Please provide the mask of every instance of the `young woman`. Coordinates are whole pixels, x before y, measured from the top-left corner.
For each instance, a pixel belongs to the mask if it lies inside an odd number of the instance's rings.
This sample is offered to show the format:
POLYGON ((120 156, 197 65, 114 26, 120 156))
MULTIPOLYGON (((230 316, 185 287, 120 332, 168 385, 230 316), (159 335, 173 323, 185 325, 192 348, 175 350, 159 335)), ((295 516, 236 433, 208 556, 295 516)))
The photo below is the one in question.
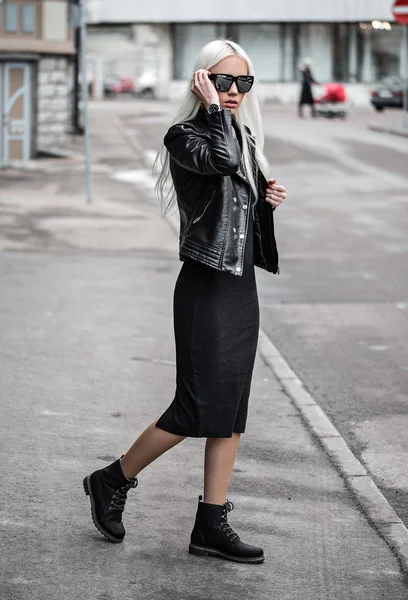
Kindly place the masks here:
POLYGON ((305 58, 302 64, 298 67, 301 73, 302 80, 301 85, 301 90, 298 107, 298 111, 299 117, 303 118, 303 105, 309 105, 311 110, 311 115, 315 118, 316 113, 312 88, 312 84, 318 83, 314 79, 311 70, 312 62, 310 58, 305 58))
POLYGON ((121 518, 128 490, 137 485, 137 475, 154 460, 189 436, 206 438, 204 477, 204 499, 200 498, 189 551, 199 556, 214 555, 238 562, 257 563, 264 561, 263 549, 243 543, 228 523, 227 516, 233 505, 225 499, 241 435, 245 430, 251 381, 258 339, 259 313, 254 264, 275 274, 279 271, 272 212, 287 197, 285 188, 266 178, 268 166, 264 154, 259 108, 253 89, 254 77, 251 62, 241 47, 231 41, 219 40, 206 45, 199 54, 191 84, 174 124, 166 134, 159 160, 157 190, 167 210, 177 201, 180 217, 180 258, 184 262, 175 287, 174 310, 177 374, 177 385, 174 400, 162 416, 145 430, 122 458, 84 478, 85 491, 90 496, 93 520, 100 532, 112 542, 121 542, 125 534, 121 518))

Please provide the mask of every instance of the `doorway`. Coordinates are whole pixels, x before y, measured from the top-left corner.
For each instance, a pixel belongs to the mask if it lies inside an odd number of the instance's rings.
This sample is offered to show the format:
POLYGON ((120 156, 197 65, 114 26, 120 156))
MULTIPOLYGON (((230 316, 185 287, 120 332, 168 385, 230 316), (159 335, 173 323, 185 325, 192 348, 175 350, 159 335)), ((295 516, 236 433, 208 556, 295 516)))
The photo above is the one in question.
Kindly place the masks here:
POLYGON ((21 160, 29 160, 31 152, 31 112, 32 108, 31 95, 31 67, 30 63, 10 62, 0 62, 0 160, 4 161, 21 160))

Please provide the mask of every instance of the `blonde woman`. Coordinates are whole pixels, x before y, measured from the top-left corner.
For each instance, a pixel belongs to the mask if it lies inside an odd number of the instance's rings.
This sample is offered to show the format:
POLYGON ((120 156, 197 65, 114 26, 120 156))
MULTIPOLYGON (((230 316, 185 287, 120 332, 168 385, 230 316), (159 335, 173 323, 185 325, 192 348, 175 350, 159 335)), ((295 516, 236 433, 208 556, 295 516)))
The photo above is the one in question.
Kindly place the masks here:
POLYGON ((100 532, 112 542, 121 542, 125 534, 122 517, 128 490, 137 485, 137 475, 153 461, 188 437, 205 437, 204 498, 200 496, 189 551, 198 556, 212 555, 239 562, 258 563, 265 561, 262 548, 243 543, 228 522, 228 513, 233 507, 226 497, 241 435, 245 430, 250 389, 259 329, 259 311, 254 265, 274 273, 279 272, 277 251, 274 234, 273 210, 286 198, 286 189, 268 177, 268 165, 263 153, 263 138, 259 108, 254 89, 254 74, 250 59, 239 45, 227 40, 217 40, 206 45, 199 54, 190 86, 173 125, 164 138, 164 145, 156 163, 158 177, 156 189, 167 211, 177 202, 180 218, 180 259, 184 261, 174 290, 174 323, 176 348, 177 382, 174 400, 161 417, 144 431, 122 458, 84 478, 85 491, 90 496, 93 520, 100 532))

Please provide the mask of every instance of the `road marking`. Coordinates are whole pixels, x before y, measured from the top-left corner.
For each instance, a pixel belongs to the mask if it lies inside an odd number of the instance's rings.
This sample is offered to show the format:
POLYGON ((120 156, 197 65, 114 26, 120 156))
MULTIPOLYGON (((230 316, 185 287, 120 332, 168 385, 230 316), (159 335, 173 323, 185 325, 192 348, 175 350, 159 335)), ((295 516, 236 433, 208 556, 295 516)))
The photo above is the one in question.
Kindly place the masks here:
POLYGON ((370 350, 380 352, 385 351, 389 349, 389 346, 387 345, 371 345, 373 346, 369 346, 369 348, 370 350))
POLYGON ((408 572, 408 530, 388 501, 377 486, 363 465, 352 452, 344 439, 310 393, 305 389, 302 382, 288 364, 263 329, 260 329, 258 350, 265 363, 269 366, 310 429, 317 438, 335 465, 370 521, 376 528, 398 557, 404 569, 408 572))

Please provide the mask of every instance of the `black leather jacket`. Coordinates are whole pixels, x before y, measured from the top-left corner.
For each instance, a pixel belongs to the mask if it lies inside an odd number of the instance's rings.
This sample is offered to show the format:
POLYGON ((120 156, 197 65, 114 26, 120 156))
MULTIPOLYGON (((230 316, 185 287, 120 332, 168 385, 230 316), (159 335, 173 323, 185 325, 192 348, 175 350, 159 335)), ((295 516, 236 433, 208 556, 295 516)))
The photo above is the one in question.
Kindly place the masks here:
MULTIPOLYGON (((190 258, 222 271, 226 271, 238 276, 242 275, 244 252, 248 228, 249 212, 252 189, 240 167, 241 153, 239 142, 230 109, 210 114, 200 110, 196 118, 172 126, 164 138, 164 143, 170 154, 170 168, 176 192, 180 216, 180 259, 190 258)), ((258 198, 254 210, 254 264, 273 273, 279 273, 278 254, 274 234, 273 208, 265 199, 265 192, 268 184, 260 170, 256 167, 256 180, 258 184, 258 198)))

